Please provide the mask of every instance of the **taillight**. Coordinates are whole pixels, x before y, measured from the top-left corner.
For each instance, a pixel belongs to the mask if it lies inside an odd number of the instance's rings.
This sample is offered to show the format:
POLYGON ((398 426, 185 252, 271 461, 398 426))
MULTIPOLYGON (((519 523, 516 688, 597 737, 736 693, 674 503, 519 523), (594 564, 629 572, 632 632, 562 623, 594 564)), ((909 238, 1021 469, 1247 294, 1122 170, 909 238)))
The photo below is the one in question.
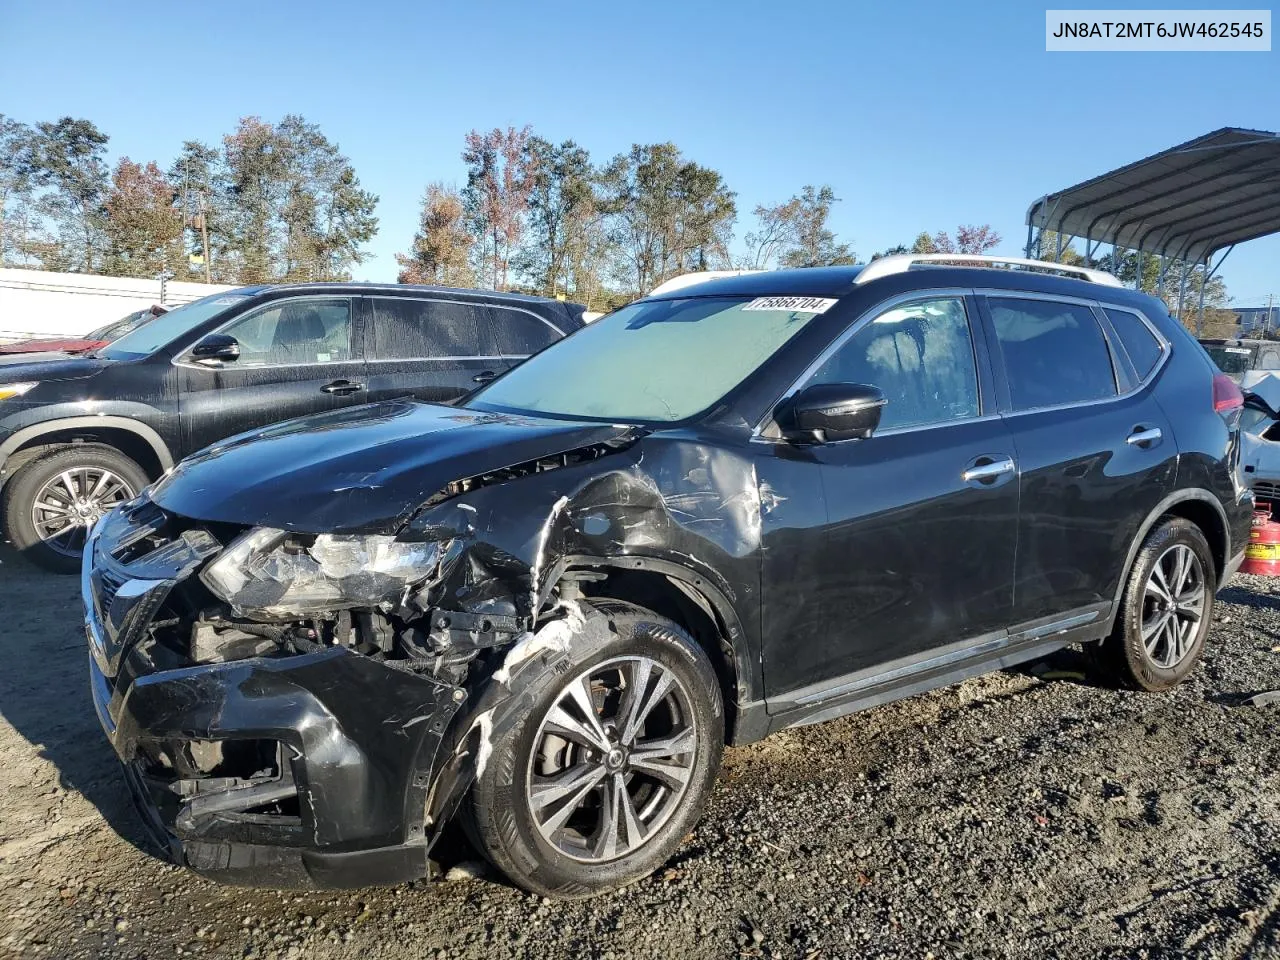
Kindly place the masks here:
POLYGON ((1213 405, 1216 412, 1225 413, 1242 407, 1244 398, 1239 386, 1229 377, 1222 373, 1214 374, 1212 383, 1213 387, 1213 405))

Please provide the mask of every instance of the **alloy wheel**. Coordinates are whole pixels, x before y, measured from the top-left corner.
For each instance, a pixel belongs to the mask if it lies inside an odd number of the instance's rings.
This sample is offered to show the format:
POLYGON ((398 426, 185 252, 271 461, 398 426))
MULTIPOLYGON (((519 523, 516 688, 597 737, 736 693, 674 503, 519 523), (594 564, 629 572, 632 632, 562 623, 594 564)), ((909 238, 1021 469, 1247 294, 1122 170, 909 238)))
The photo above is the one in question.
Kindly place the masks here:
POLYGON ((542 838, 562 854, 582 862, 595 863, 623 858, 647 843, 678 808, 693 775, 698 736, 689 693, 674 672, 649 657, 628 655, 598 664, 566 683, 538 728, 526 780, 526 801, 542 838))
POLYGON ((1190 654, 1205 610, 1208 591, 1203 565, 1193 550, 1185 544, 1174 544, 1159 555, 1148 577, 1144 592, 1141 627, 1141 636, 1147 655, 1155 665, 1164 669, 1173 669, 1190 654))
POLYGON ((110 470, 102 467, 74 467, 51 478, 40 488, 32 503, 31 512, 32 524, 46 547, 64 556, 77 556, 82 550, 89 530, 108 512, 118 504, 131 499, 135 494, 129 483, 110 470))

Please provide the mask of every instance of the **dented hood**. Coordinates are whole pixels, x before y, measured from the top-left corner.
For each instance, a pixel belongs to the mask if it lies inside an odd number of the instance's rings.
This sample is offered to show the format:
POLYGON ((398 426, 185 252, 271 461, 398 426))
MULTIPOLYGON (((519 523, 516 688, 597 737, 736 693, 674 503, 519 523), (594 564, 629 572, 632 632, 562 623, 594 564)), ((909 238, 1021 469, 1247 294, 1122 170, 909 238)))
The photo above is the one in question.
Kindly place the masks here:
POLYGON ((152 499, 166 510, 203 521, 267 526, 304 532, 355 533, 394 533, 432 495, 451 482, 582 447, 614 440, 631 432, 634 428, 607 424, 545 419, 432 405, 409 400, 395 400, 289 421, 222 441, 184 460, 152 489, 152 499))

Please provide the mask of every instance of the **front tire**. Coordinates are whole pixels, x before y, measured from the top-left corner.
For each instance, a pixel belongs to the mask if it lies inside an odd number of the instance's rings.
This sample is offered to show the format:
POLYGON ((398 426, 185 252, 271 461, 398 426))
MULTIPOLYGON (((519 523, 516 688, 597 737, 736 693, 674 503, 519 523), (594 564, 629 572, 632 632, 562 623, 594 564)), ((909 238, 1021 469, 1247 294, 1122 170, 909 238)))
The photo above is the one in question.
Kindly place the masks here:
POLYGON ((1212 617, 1216 571, 1210 548, 1200 528, 1184 518, 1171 518, 1161 523, 1147 536, 1133 563, 1113 630, 1098 650, 1098 662, 1110 678, 1126 686, 1152 693, 1170 689, 1187 677, 1201 655, 1212 617))
POLYGON ((577 630, 598 632, 599 640, 588 645, 591 652, 565 672, 545 671, 524 694, 531 708, 507 732, 495 737, 463 811, 469 834, 485 856, 515 884, 544 896, 581 898, 616 889, 648 875, 670 857, 699 818, 718 772, 724 737, 724 719, 718 680, 706 656, 693 639, 675 623, 641 608, 612 601, 596 601, 577 630))
POLYGON ((136 462, 109 447, 85 444, 67 447, 38 458, 23 466, 6 485, 4 493, 4 523, 6 538, 31 561, 53 572, 76 573, 80 566, 80 557, 87 533, 93 524, 116 505, 131 499, 149 483, 146 473, 136 462))

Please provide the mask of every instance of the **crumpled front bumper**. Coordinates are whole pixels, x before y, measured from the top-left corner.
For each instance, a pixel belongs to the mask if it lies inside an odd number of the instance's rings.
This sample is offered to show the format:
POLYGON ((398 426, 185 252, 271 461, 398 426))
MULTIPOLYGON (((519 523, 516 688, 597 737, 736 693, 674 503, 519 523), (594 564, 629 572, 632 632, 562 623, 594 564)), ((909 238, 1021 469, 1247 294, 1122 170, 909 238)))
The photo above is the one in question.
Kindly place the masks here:
POLYGON ((145 644, 147 621, 157 613, 175 582, 151 562, 141 579, 116 563, 94 536, 86 547, 82 578, 93 699, 103 728, 122 762, 138 809, 154 838, 171 859, 213 879, 257 885, 342 887, 399 882, 428 875, 430 841, 426 820, 428 796, 440 759, 441 743, 466 695, 462 689, 337 647, 303 655, 177 666, 145 644), (277 758, 268 768, 235 776, 216 768, 208 775, 189 769, 192 750, 229 755, 248 746, 277 758))

